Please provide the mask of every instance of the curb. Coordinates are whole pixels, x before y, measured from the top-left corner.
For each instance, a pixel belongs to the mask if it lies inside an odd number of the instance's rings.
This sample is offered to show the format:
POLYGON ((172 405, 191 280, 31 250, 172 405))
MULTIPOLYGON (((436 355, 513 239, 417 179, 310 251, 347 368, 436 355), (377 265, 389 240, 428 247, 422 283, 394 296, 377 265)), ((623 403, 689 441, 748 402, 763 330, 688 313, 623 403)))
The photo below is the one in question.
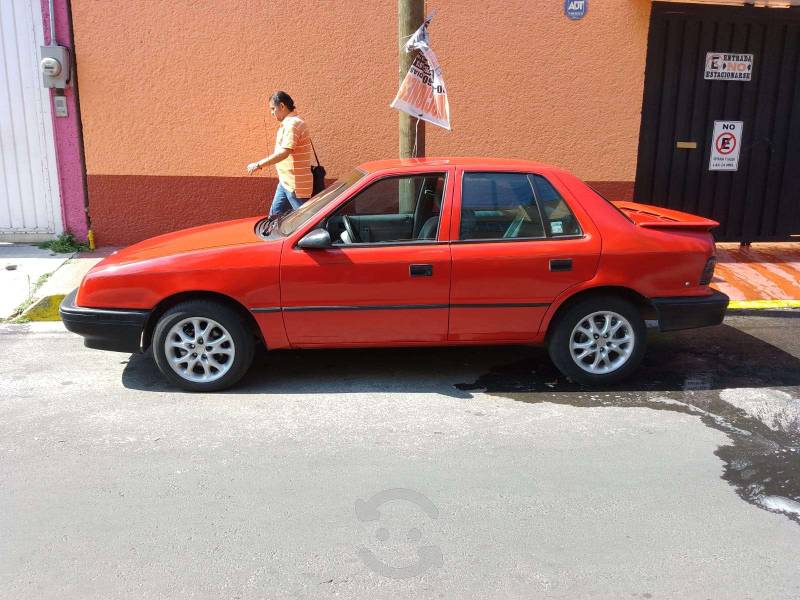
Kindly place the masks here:
POLYGON ((19 317, 31 321, 60 321, 59 309, 60 305, 66 294, 53 294, 40 299, 26 309, 19 317))
POLYGON ((730 301, 728 307, 731 311, 732 310, 774 309, 791 308, 800 308, 800 300, 747 300, 743 301, 730 301))
POLYGON ((91 256, 75 255, 71 257, 52 273, 50 278, 38 289, 34 293, 31 303, 18 318, 28 321, 60 321, 59 309, 61 301, 73 290, 78 287, 86 274, 90 269, 104 258, 103 253, 98 256, 93 253, 91 256))

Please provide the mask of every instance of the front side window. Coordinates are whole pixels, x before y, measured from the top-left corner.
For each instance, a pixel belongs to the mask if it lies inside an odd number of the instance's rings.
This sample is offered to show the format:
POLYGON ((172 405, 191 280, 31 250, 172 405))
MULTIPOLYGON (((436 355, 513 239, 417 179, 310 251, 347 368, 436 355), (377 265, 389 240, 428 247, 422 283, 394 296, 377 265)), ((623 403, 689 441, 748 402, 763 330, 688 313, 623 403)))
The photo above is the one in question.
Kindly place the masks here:
POLYGON ((335 245, 368 244, 425 241, 434 241, 437 236, 443 194, 445 187, 445 173, 431 173, 408 176, 388 177, 377 181, 359 193, 330 216, 325 224, 335 245))
POLYGON ((532 183, 526 174, 514 173, 465 173, 462 180, 462 193, 460 235, 460 240, 475 240, 529 238, 545 238, 543 222, 535 197, 532 183))

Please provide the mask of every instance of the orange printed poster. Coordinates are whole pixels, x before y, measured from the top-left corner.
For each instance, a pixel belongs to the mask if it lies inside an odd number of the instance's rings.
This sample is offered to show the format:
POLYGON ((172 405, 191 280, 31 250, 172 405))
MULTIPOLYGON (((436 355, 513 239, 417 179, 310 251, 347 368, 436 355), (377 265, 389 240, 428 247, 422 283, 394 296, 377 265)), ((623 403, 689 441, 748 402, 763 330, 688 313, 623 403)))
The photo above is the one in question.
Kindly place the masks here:
POLYGON ((429 15, 423 24, 411 37, 405 45, 405 52, 418 52, 400 87, 396 96, 390 106, 418 118, 450 130, 449 102, 438 59, 430 47, 428 39, 427 27, 434 15, 429 15))

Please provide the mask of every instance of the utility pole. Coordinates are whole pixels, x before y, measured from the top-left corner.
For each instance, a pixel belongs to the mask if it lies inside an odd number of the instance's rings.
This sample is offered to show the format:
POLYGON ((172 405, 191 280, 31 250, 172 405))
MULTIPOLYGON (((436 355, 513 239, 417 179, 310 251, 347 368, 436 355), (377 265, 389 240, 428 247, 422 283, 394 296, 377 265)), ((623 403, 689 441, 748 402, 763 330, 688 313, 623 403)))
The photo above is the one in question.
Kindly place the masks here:
MULTIPOLYGON (((399 49, 399 84, 402 82, 415 56, 415 53, 406 53, 403 48, 407 40, 422 24, 424 20, 424 0, 398 0, 399 49)), ((425 156, 425 122, 420 120, 417 124, 417 119, 402 111, 399 111, 399 152, 401 158, 412 157, 416 139, 416 156, 420 157, 425 156)))

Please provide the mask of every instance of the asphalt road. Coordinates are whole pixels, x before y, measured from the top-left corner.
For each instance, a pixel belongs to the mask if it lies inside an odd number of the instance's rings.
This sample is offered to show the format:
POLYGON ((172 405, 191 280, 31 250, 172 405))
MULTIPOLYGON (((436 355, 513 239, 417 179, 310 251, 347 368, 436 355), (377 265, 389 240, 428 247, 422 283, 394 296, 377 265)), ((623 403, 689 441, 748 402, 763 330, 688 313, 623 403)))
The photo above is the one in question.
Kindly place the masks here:
POLYGON ((634 379, 619 389, 588 390, 560 379, 541 348, 505 348, 287 352, 261 355, 241 386, 226 394, 190 395, 165 385, 149 357, 91 351, 58 324, 0 325, 0 598, 690 598, 800 598, 800 310, 731 317, 720 328, 652 336, 645 364, 634 379))

